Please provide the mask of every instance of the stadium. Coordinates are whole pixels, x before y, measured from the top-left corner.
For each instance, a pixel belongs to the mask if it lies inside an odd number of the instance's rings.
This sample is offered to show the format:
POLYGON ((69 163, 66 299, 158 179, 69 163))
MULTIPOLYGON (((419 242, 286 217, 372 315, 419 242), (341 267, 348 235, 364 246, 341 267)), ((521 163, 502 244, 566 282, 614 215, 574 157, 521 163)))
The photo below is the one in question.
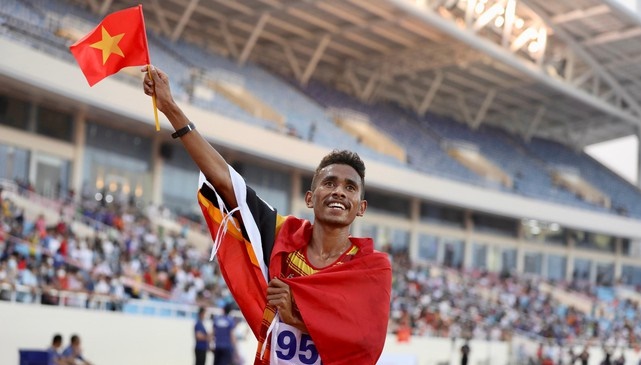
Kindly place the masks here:
MULTIPOLYGON (((261 197, 282 215, 315 218, 303 199, 320 159, 334 148, 356 151, 366 162, 367 213, 354 222, 351 235, 374 238, 375 248, 389 255, 393 271, 390 317, 380 365, 461 364, 463 344, 469 344, 469 364, 639 364, 641 357, 641 190, 584 152, 587 146, 641 133, 641 7, 625 0, 165 0, 142 0, 151 63, 169 75, 173 95, 198 130, 261 197)), ((156 132, 152 100, 143 93, 140 67, 126 68, 90 88, 69 48, 113 12, 140 4, 129 0, 1 0, 0 13, 0 364, 40 364, 28 354, 49 348, 53 334, 62 334, 65 347, 73 333, 81 337, 84 356, 93 364, 194 364, 194 322, 200 305, 214 315, 233 300, 210 253, 213 242, 198 205, 199 172, 163 114, 156 132)), ((249 365, 257 343, 236 310, 238 351, 249 365)))

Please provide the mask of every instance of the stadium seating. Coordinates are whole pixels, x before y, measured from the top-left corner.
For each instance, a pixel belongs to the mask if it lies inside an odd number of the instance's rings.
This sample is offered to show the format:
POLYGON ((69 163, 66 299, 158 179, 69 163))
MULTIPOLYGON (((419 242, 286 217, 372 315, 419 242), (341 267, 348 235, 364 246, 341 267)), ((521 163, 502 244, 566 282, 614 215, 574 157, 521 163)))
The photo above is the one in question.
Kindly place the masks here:
MULTIPOLYGON (((241 121, 295 136, 326 147, 353 149, 366 157, 397 166, 402 166, 445 178, 590 210, 641 217, 641 192, 584 154, 577 154, 557 143, 536 139, 528 143, 501 130, 483 125, 474 131, 464 124, 429 114, 423 118, 391 105, 370 105, 313 81, 305 88, 290 80, 282 79, 251 63, 241 66, 230 60, 183 41, 167 42, 163 36, 148 31, 151 57, 154 63, 164 68, 171 76, 172 87, 178 99, 241 121), (358 143, 357 139, 339 128, 327 113, 328 107, 349 109, 367 115, 374 126, 406 147, 408 162, 404 163, 358 143), (270 106, 284 117, 284 127, 253 115, 213 89, 205 95, 194 90, 199 87, 193 74, 206 74, 227 73, 234 76, 240 86, 258 100, 270 106), (484 157, 509 175, 512 185, 506 186, 486 179, 476 174, 448 155, 443 146, 452 141, 463 141, 476 146, 484 157), (555 163, 578 167, 586 181, 607 194, 612 203, 610 208, 585 201, 573 193, 553 183, 551 176, 555 163)), ((71 6, 64 2, 36 0, 26 2, 7 0, 0 5, 0 32, 9 37, 20 40, 74 63, 67 48, 71 40, 55 36, 55 30, 65 24, 85 21, 85 26, 97 23, 96 16, 76 6, 71 6)), ((115 76, 126 82, 139 83, 139 79, 125 73, 115 76)))
POLYGON ((607 191, 613 203, 613 210, 619 214, 641 217, 641 195, 639 189, 622 178, 616 175, 588 155, 582 152, 578 153, 572 150, 567 147, 555 142, 535 138, 526 147, 534 154, 551 164, 559 164, 571 166, 579 169, 581 176, 589 182, 603 191, 607 191))

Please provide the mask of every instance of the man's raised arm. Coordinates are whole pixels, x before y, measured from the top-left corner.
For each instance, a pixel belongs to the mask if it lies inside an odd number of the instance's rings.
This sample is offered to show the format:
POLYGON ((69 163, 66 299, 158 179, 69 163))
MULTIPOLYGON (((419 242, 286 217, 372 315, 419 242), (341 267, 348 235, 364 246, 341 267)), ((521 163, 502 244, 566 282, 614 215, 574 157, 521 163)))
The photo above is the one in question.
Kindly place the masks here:
MULTIPOLYGON (((212 147, 197 130, 193 130, 180 137, 182 143, 193 160, 208 180, 224 200, 230 210, 237 206, 237 202, 234 194, 228 167, 227 163, 217 150, 212 147)), ((144 90, 145 94, 152 96, 155 92, 157 107, 168 119, 176 131, 187 126, 191 122, 175 102, 171 93, 168 76, 163 72, 152 65, 148 71, 148 66, 143 66, 141 70, 145 75, 143 82, 144 90)))

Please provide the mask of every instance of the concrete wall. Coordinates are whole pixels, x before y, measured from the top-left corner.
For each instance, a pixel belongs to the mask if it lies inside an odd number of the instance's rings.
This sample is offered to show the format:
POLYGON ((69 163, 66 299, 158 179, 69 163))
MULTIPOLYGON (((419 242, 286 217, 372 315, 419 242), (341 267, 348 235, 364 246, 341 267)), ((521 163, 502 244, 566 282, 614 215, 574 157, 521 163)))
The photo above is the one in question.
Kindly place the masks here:
MULTIPOLYGON (((59 307, 0 302, 0 365, 19 365, 19 349, 45 349, 49 344, 54 333, 62 333, 65 347, 72 333, 80 335, 86 357, 96 365, 139 365, 143 364, 166 365, 193 364, 193 322, 189 319, 152 317, 148 316, 59 307)), ((409 343, 398 343, 394 335, 389 335, 379 365, 460 365, 460 348, 464 343, 460 340, 454 342, 445 338, 412 338, 409 343)), ((539 343, 517 335, 511 344, 500 342, 470 341, 471 352, 470 365, 507 365, 509 357, 523 351, 533 357, 539 343)), ((246 340, 240 342, 240 350, 247 363, 251 365, 257 343, 248 328, 244 327, 248 334, 246 340)), ((598 365, 605 358, 600 343, 590 349, 590 365, 598 365)), ((625 349, 626 364, 637 364, 641 358, 641 351, 625 349)), ((621 348, 615 348, 615 357, 621 355, 621 348)), ((575 349, 578 354, 582 348, 578 344, 575 349)), ((211 329, 211 322, 205 325, 211 329)), ((211 355, 207 363, 211 363, 211 355)))

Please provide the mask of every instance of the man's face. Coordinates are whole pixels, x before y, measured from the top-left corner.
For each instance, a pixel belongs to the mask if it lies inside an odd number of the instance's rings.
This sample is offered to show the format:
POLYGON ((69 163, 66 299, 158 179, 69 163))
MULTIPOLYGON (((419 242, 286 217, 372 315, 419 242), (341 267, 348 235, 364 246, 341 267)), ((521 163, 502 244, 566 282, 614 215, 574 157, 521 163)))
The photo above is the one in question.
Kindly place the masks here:
POLYGON ((361 200, 362 188, 362 181, 355 169, 348 165, 342 164, 332 164, 321 169, 316 177, 313 190, 306 193, 305 200, 308 207, 314 209, 315 221, 323 224, 327 224, 333 226, 348 226, 352 223, 356 216, 362 216, 367 206, 367 201, 361 200))

